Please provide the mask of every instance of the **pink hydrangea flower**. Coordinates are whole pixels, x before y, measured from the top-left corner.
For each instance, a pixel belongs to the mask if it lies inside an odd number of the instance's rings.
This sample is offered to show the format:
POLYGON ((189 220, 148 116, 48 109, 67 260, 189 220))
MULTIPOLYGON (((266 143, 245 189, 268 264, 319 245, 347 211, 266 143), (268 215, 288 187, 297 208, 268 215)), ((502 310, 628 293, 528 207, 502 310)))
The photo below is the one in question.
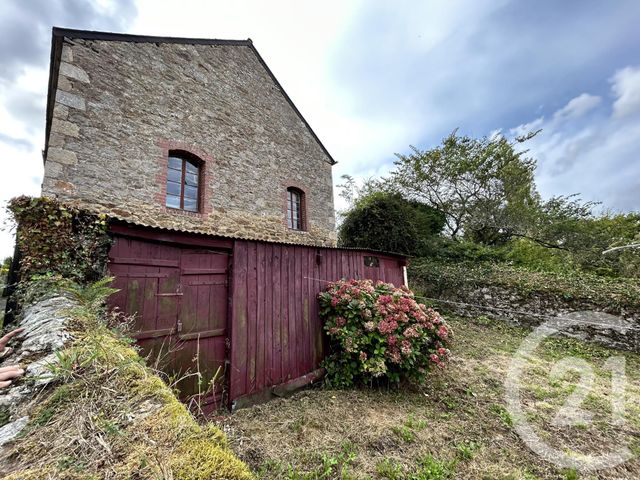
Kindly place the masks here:
POLYGON ((438 330, 437 333, 437 334, 440 338, 445 340, 448 338, 449 332, 446 326, 445 325, 441 325, 438 330))
POLYGON ((353 350, 353 340, 351 337, 347 337, 345 340, 344 346, 346 351, 348 352, 352 352, 353 350))
POLYGON ((378 330, 381 334, 385 335, 393 332, 397 329, 398 323, 391 319, 383 319, 378 325, 378 330))
POLYGON ((420 337, 420 333, 415 325, 411 325, 413 326, 408 327, 404 330, 403 335, 404 336, 408 338, 416 338, 420 337))
POLYGON ((391 348, 387 350, 386 354, 390 361, 394 363, 400 363, 401 359, 400 353, 397 348, 391 348))
POLYGON ((378 303, 382 305, 385 305, 390 303, 393 302, 393 297, 389 295, 381 295, 378 299, 378 303))

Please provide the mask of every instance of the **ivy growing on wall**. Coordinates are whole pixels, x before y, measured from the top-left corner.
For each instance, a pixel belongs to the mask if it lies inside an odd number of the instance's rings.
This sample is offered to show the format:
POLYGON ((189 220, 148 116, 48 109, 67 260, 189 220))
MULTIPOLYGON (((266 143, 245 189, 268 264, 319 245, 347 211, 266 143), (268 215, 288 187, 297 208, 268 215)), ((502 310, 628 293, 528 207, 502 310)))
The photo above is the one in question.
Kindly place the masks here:
POLYGON ((53 198, 19 196, 9 202, 8 209, 17 225, 16 239, 20 253, 20 275, 23 280, 27 280, 35 275, 58 275, 82 284, 95 281, 104 276, 108 252, 111 241, 107 232, 108 221, 106 216, 93 214, 81 209, 64 204, 53 198))

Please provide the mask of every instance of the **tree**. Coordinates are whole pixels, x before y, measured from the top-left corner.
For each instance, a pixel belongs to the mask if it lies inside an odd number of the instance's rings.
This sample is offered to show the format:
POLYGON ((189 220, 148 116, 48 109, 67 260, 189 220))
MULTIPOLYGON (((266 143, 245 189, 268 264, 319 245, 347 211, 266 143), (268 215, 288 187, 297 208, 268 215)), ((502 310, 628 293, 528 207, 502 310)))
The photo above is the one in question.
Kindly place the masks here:
POLYGON ((580 269, 611 275, 637 276, 640 259, 636 252, 628 250, 617 250, 605 256, 603 252, 617 246, 632 244, 640 238, 640 213, 628 213, 624 214, 607 212, 596 215, 593 210, 597 202, 583 202, 577 195, 566 196, 554 197, 540 206, 539 220, 533 228, 532 235, 557 248, 570 252, 573 264, 580 269))
POLYGON ((494 229, 499 230, 508 226, 524 212, 535 207, 538 198, 533 180, 535 161, 525 156, 526 151, 516 151, 515 145, 532 138, 537 132, 509 141, 501 136, 474 139, 467 136, 459 136, 456 131, 444 139, 441 146, 425 151, 412 147, 412 153, 408 155, 397 154, 396 169, 392 174, 391 183, 408 198, 420 201, 444 214, 446 230, 454 240, 464 233, 494 229))
POLYGON ((339 228, 339 242, 341 246, 358 247, 414 255, 420 253, 424 248, 428 239, 442 231, 444 224, 444 215, 428 206, 415 201, 407 201, 398 194, 381 191, 375 191, 359 197, 351 209, 344 213, 343 220, 339 228))
POLYGON ((2 262, 2 264, 0 264, 0 274, 4 275, 7 274, 10 269, 12 261, 12 257, 6 257, 2 262))

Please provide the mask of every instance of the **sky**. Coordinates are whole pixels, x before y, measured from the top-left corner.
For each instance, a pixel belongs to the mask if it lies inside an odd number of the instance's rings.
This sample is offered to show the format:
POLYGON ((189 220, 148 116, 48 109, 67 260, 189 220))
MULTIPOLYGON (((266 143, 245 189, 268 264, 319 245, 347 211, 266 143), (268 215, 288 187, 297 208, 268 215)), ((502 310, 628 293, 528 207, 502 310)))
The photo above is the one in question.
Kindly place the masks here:
MULTIPOLYGON (((384 175, 392 169, 396 153, 408 153, 410 144, 425 149, 437 146, 451 131, 478 137, 499 132, 507 136, 542 129, 526 146, 538 163, 536 182, 543 197, 580 193, 583 199, 598 201, 613 211, 640 211, 640 2, 633 0, 606 2, 598 0, 539 0, 345 1, 253 1, 184 0, 3 0, 0 4, 0 207, 0 223, 7 223, 3 205, 17 194, 39 195, 42 178, 46 95, 52 26, 150 35, 242 39, 250 37, 280 82, 335 159, 334 184, 346 173, 358 179, 384 175)), ((0 231, 0 258, 12 255, 13 235, 10 228, 0 231)))

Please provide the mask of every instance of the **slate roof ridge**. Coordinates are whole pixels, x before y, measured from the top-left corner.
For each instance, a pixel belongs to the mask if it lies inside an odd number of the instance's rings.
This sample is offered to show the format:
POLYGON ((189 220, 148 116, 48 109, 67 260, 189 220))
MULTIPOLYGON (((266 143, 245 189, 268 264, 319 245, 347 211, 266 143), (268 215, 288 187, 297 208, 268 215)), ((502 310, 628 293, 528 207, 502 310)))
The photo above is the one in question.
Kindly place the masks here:
POLYGON ((162 43, 195 44, 228 45, 250 46, 253 43, 251 39, 240 40, 236 39, 221 39, 191 38, 164 36, 159 36, 139 35, 122 33, 99 31, 53 27, 52 32, 53 37, 63 37, 92 40, 130 42, 135 43, 162 43))

